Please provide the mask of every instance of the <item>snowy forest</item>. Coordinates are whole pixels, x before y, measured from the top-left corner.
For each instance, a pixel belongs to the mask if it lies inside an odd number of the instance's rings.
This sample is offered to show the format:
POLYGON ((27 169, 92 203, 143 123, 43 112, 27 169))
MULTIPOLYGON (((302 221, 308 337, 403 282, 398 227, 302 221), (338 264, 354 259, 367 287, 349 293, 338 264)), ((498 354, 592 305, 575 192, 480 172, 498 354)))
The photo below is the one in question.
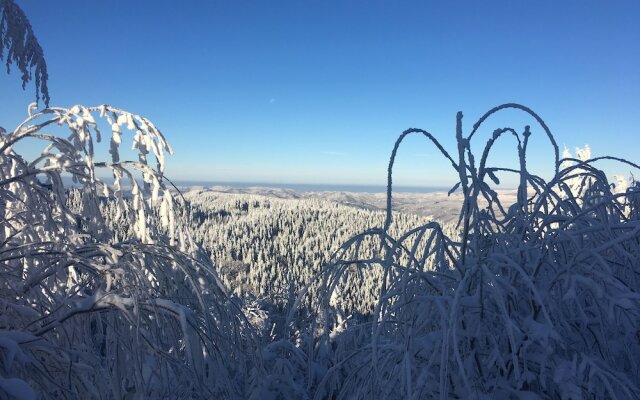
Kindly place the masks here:
POLYGON ((429 131, 413 128, 402 132, 390 148, 386 210, 371 210, 315 199, 290 200, 256 195, 219 194, 198 190, 181 193, 163 173, 172 153, 170 131, 166 135, 147 118, 109 105, 60 107, 49 106, 46 61, 26 15, 12 0, 0 0, 0 59, 19 71, 23 85, 33 81, 37 97, 19 126, 0 130, 0 399, 494 399, 640 399, 640 186, 633 178, 609 177, 597 166, 604 159, 636 172, 640 165, 614 156, 592 157, 587 148, 575 156, 561 150, 545 121, 527 106, 511 103, 499 105, 470 123, 459 112, 453 122, 457 147, 448 149, 429 131), (458 182, 452 189, 464 198, 455 223, 393 211, 393 169, 398 150, 407 136, 422 136, 457 174, 458 182), (553 177, 547 181, 528 171, 527 152, 531 135, 544 136, 553 155, 553 177), (535 120, 537 125, 495 129, 491 137, 478 137, 478 129, 507 108, 535 120), (493 145, 504 141, 512 144, 520 165, 518 169, 488 165, 493 145), (505 203, 495 190, 502 176, 517 175, 516 201, 505 203), (35 156, 19 152, 23 143, 38 150, 35 156), (122 159, 133 147, 137 160, 122 159))

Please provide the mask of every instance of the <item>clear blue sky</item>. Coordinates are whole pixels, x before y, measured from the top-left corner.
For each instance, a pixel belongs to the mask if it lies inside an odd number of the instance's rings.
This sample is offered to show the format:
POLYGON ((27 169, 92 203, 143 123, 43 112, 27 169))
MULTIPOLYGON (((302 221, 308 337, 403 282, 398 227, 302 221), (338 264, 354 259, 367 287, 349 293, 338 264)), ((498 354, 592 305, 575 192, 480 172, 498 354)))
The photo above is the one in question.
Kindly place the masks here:
MULTIPOLYGON (((292 1, 67 1, 17 0, 27 14, 46 54, 52 106, 111 104, 148 117, 165 133, 177 153, 168 164, 168 175, 178 180, 384 184, 388 157, 398 133, 413 126, 431 131, 454 152, 455 111, 464 111, 467 130, 485 110, 504 102, 519 102, 537 110, 554 132, 559 144, 572 148, 589 143, 596 155, 611 154, 637 161, 640 132, 640 1, 292 1)), ((414 139, 401 148, 395 179, 401 185, 438 185, 453 182, 453 173, 426 141, 414 139)), ((21 91, 18 74, 0 74, 0 125, 11 128, 25 115, 26 105, 33 100, 33 84, 21 91)), ((551 168, 551 149, 534 125, 535 140, 529 162, 534 171, 547 175, 551 168)), ((519 129, 530 120, 513 112, 490 122, 491 129, 508 123, 519 129)), ((513 165, 516 160, 510 141, 508 146, 498 147, 493 160, 513 165)), ((474 144, 479 154, 488 132, 474 144)))

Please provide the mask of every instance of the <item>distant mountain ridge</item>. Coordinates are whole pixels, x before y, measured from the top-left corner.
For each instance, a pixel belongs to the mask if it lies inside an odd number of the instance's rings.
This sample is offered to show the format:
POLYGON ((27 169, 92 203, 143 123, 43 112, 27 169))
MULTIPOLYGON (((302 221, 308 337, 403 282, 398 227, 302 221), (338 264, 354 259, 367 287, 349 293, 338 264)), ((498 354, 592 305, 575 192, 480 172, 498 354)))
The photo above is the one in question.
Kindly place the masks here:
MULTIPOLYGON (((186 186, 178 187, 185 193, 196 191, 224 194, 244 194, 262 196, 283 199, 315 199, 329 201, 353 207, 372 210, 386 210, 386 193, 380 192, 376 193, 344 191, 299 191, 287 188, 259 187, 261 186, 241 188, 228 186, 217 185, 208 187, 204 186, 186 186)), ((421 216, 430 216, 443 223, 453 222, 459 214, 463 198, 461 192, 456 192, 449 195, 444 191, 426 193, 404 192, 393 192, 392 197, 393 210, 409 214, 413 214, 421 216)), ((514 203, 516 197, 516 191, 512 189, 500 189, 496 190, 504 204, 514 203)))

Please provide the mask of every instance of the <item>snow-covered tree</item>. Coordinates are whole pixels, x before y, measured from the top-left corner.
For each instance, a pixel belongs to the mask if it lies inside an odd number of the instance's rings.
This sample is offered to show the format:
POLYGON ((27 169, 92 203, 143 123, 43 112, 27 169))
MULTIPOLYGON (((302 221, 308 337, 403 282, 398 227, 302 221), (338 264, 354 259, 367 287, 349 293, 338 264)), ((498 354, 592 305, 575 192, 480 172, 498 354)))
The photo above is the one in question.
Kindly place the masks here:
POLYGON ((42 99, 45 105, 49 105, 50 98, 47 84, 48 76, 46 63, 42 49, 34 34, 31 26, 23 11, 11 0, 0 0, 0 61, 4 60, 8 72, 13 64, 17 67, 21 74, 23 89, 30 80, 35 79, 36 100, 42 99))

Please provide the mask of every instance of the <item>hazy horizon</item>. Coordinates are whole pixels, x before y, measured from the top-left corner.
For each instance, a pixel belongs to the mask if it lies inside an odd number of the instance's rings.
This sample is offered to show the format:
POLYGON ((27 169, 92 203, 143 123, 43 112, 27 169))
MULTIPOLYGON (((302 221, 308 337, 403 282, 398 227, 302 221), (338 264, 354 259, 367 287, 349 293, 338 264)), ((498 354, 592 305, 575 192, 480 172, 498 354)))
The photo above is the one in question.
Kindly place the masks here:
MULTIPOLYGON (((351 184, 313 183, 293 182, 249 182, 215 181, 201 181, 177 180, 172 182, 179 187, 195 186, 212 187, 216 186, 245 189, 252 188, 290 189, 298 191, 333 191, 338 192, 342 191, 353 192, 366 192, 377 193, 386 192, 386 185, 371 185, 355 183, 351 184)), ((440 191, 448 191, 451 187, 439 186, 432 186, 392 185, 394 192, 422 192, 426 193, 440 191)))

